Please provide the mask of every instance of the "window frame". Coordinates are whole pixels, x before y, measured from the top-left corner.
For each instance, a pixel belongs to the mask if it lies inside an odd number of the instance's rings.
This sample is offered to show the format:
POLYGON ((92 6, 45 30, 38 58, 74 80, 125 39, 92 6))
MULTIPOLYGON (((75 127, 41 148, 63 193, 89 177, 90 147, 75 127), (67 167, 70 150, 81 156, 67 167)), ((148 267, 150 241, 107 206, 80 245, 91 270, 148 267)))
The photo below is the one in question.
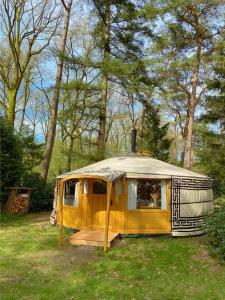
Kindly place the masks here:
POLYGON ((107 195, 107 182, 102 179, 96 178, 95 177, 92 181, 92 187, 91 192, 92 190, 92 195, 105 196, 107 195), (106 186, 106 192, 104 193, 94 193, 94 183, 95 181, 99 181, 104 182, 104 183, 106 186))
MULTIPOLYGON (((69 179, 64 182, 63 189, 63 207, 76 208, 78 208, 79 202, 79 193, 77 196, 78 198, 76 202, 76 190, 78 186, 79 181, 75 178, 73 179, 69 179), (70 180, 74 180, 75 182, 75 189, 73 203, 72 205, 66 204, 65 203, 65 188, 67 181, 69 181, 70 180)), ((78 190, 77 192, 79 192, 78 190)))
MULTIPOLYGON (((129 214, 129 212, 138 213, 145 213, 149 212, 150 213, 159 212, 164 213, 168 213, 169 209, 169 202, 167 188, 168 190, 167 183, 168 185, 167 180, 169 179, 163 179, 165 178, 160 179, 156 178, 155 180, 160 180, 161 182, 161 206, 160 208, 158 207, 140 208, 140 209, 136 207, 136 208, 129 209, 129 180, 137 180, 135 181, 142 180, 154 180, 154 178, 148 179, 150 178, 128 178, 127 183, 127 210, 129 214), (164 187, 165 200, 166 208, 162 208, 162 181, 164 181, 165 182, 164 187)), ((137 203, 137 194, 136 196, 136 205, 137 203)), ((136 187, 136 193, 137 191, 137 185, 136 187)))

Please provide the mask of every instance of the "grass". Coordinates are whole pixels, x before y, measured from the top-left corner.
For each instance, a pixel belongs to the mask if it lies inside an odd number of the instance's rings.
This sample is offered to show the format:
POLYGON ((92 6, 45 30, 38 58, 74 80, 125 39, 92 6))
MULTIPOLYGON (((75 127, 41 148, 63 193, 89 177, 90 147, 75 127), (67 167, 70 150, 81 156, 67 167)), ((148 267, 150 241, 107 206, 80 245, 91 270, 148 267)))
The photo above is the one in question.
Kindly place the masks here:
MULTIPOLYGON (((106 255, 100 248, 84 247, 71 247, 67 241, 62 249, 58 248, 58 229, 50 227, 46 214, 33 214, 23 217, 3 217, 1 228, 1 266, 0 270, 1 284, 1 300, 8 299, 80 299, 133 299, 173 299, 225 299, 225 266, 220 265, 218 261, 209 256, 203 238, 189 238, 185 239, 166 237, 151 237, 129 238, 118 241, 115 246, 106 255)), ((66 229, 65 236, 70 236, 70 231, 66 229)))

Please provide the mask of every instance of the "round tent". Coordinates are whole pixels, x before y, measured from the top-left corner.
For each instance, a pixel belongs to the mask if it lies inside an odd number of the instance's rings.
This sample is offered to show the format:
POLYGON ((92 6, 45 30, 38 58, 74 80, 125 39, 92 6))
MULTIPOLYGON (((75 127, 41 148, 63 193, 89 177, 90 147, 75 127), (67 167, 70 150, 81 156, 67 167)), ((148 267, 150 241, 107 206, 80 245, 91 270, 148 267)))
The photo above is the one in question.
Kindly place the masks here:
POLYGON ((206 176, 173 165, 153 158, 136 154, 130 155, 118 156, 107 159, 101 161, 59 176, 56 178, 65 185, 69 180, 76 180, 76 188, 77 192, 74 191, 74 203, 76 204, 69 207, 63 202, 63 209, 67 219, 72 221, 65 221, 64 225, 79 229, 86 228, 104 228, 106 224, 95 221, 100 217, 101 213, 106 211, 107 207, 103 205, 107 198, 105 193, 100 190, 96 192, 96 186, 104 183, 102 182, 112 183, 112 192, 109 197, 111 202, 109 209, 111 213, 109 223, 111 230, 115 230, 120 233, 131 234, 158 234, 169 233, 174 236, 197 235, 203 232, 204 217, 208 211, 213 209, 212 179, 206 176))

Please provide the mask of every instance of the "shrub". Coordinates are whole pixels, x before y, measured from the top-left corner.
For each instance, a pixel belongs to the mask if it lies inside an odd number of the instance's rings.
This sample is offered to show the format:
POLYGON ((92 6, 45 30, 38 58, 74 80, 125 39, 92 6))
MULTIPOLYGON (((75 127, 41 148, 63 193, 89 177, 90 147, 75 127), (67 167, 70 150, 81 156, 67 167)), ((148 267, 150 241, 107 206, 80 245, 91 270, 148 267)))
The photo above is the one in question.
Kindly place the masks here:
POLYGON ((217 200, 216 206, 214 212, 207 217, 206 221, 208 226, 207 225, 208 240, 210 245, 212 249, 213 254, 214 254, 219 257, 223 260, 225 260, 225 198, 221 198, 217 200))
POLYGON ((215 177, 214 180, 213 186, 213 190, 215 197, 219 197, 218 200, 223 198, 225 203, 225 179, 221 178, 223 179, 215 177))
POLYGON ((54 196, 54 184, 53 182, 49 182, 45 183, 38 173, 34 173, 27 175, 24 179, 24 185, 34 189, 31 191, 30 206, 30 211, 34 212, 46 210, 47 211, 52 209, 54 196))
POLYGON ((13 129, 9 126, 4 118, 0 117, 0 198, 1 206, 5 202, 8 196, 9 190, 6 188, 15 186, 19 183, 21 176, 23 172, 22 159, 22 149, 20 139, 13 133, 13 129))

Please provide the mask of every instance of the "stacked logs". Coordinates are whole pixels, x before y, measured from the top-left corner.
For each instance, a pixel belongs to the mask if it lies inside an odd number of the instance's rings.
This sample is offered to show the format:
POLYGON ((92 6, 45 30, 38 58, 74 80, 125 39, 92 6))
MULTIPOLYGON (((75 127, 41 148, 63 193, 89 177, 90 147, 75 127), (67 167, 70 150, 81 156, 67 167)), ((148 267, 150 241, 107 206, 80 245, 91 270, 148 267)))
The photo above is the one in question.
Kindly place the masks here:
POLYGON ((6 203, 5 204, 4 210, 8 213, 13 214, 24 214, 28 212, 29 206, 29 202, 31 189, 27 189, 27 188, 22 190, 18 189, 14 188, 16 189, 10 189, 11 191, 9 195, 9 197, 6 203))

